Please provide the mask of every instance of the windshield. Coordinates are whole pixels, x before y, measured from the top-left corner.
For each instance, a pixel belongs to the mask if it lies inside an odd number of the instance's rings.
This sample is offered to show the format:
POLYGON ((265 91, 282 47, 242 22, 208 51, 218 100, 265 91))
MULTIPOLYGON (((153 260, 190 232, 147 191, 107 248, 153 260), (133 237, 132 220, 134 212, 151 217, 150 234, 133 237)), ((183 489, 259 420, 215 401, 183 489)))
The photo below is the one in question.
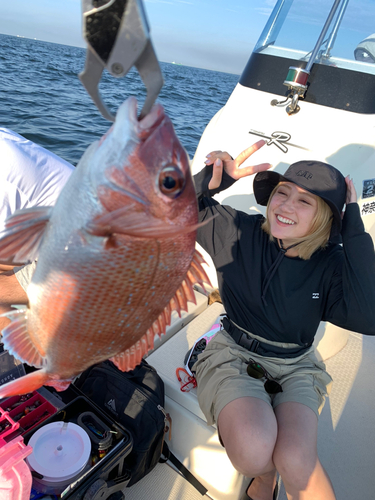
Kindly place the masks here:
POLYGON ((375 74, 375 0, 314 0, 279 0, 270 2, 275 7, 255 47, 255 52, 305 61, 309 60, 333 7, 336 9, 315 58, 315 63, 323 64, 368 73, 375 74))

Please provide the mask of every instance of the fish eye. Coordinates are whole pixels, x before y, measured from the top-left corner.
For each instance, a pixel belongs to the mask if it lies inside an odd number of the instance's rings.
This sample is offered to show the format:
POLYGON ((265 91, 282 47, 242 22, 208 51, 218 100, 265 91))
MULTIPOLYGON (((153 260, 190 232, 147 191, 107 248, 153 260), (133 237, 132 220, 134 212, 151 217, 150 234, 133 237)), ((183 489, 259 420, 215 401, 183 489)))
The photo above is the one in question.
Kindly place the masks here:
POLYGON ((185 183, 185 178, 181 170, 177 166, 172 165, 164 167, 160 173, 159 178, 159 188, 162 193, 167 196, 171 198, 176 198, 182 193, 185 183))

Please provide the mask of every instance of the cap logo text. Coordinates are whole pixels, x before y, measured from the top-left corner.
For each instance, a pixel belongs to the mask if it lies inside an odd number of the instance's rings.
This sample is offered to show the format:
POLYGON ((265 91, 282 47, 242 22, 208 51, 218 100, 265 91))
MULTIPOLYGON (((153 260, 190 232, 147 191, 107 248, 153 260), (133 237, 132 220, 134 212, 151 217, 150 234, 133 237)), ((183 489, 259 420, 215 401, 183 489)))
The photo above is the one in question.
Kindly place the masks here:
POLYGON ((310 172, 302 170, 301 170, 296 173, 297 176, 301 176, 307 179, 308 180, 310 180, 313 176, 314 175, 310 173, 310 172))

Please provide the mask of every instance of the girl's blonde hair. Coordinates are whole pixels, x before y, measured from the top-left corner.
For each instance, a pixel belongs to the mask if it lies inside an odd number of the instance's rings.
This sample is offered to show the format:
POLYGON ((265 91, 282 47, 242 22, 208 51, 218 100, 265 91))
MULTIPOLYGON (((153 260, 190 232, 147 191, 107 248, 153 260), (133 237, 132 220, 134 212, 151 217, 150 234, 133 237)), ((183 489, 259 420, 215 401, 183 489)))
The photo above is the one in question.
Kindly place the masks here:
MULTIPOLYGON (((320 248, 324 248, 327 246, 332 227, 333 215, 331 210, 327 203, 323 199, 316 195, 318 205, 317 206, 317 212, 312 222, 311 232, 306 236, 302 238, 295 238, 291 240, 291 244, 299 243, 295 248, 298 252, 299 257, 304 260, 308 260, 314 252, 320 248)), ((266 211, 266 220, 262 223, 262 228, 269 236, 272 242, 275 238, 271 235, 270 226, 267 216, 268 216, 269 204, 276 190, 282 183, 281 181, 273 190, 268 201, 266 211)))

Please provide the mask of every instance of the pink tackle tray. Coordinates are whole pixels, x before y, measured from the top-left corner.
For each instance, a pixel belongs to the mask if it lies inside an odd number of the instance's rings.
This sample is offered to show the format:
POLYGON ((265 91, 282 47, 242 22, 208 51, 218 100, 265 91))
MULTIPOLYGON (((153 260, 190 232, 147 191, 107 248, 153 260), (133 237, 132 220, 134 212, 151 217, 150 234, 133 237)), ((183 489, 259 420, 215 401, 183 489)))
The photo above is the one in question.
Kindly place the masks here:
POLYGON ((9 434, 8 431, 10 426, 6 419, 0 419, 0 439, 3 438, 7 441, 20 434, 23 435, 52 415, 57 411, 55 407, 36 391, 35 391, 27 395, 28 397, 26 401, 20 402, 23 396, 13 396, 0 402, 0 408, 9 414, 9 417, 15 422, 19 424, 19 427, 9 434))

